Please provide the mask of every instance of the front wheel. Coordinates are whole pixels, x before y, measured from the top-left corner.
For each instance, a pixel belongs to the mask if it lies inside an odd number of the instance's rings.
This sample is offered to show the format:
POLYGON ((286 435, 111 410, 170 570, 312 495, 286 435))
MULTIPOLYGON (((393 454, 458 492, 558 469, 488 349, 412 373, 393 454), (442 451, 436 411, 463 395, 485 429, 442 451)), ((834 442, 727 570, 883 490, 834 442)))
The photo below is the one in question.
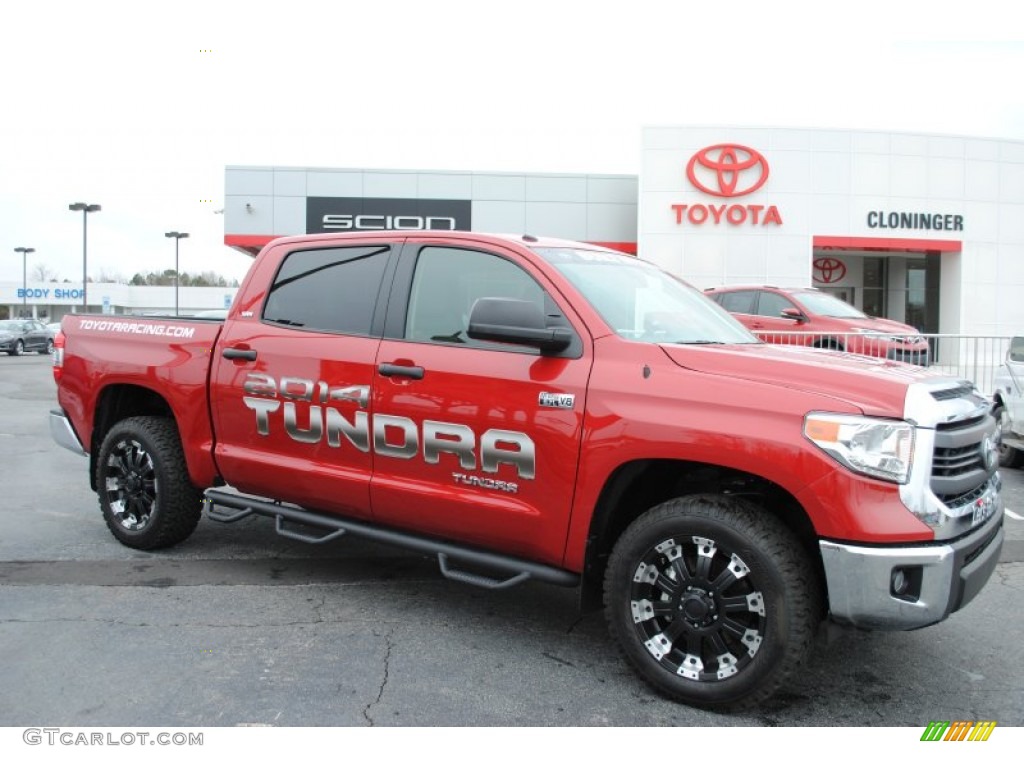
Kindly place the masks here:
POLYGON ((19 356, 23 354, 24 350, 24 345, 23 341, 19 339, 15 343, 11 350, 7 351, 9 356, 19 356))
POLYGON ((656 688, 685 704, 712 709, 746 707, 766 699, 803 664, 822 615, 820 587, 802 545, 788 529, 762 509, 748 502, 719 495, 686 496, 655 506, 632 523, 614 546, 605 577, 606 616, 611 632, 631 664, 656 688))
POLYGON ((997 422, 999 431, 998 446, 1000 467, 1014 468, 1024 464, 1024 452, 1004 444, 1001 436, 1012 432, 1010 415, 1004 405, 998 405, 993 414, 997 422))
POLYGON ((96 484, 101 509, 108 528, 119 541, 132 548, 148 550, 170 546, 185 540, 197 526, 201 514, 202 492, 191 484, 176 425, 170 418, 139 416, 125 419, 112 427, 103 440, 96 462, 96 484))

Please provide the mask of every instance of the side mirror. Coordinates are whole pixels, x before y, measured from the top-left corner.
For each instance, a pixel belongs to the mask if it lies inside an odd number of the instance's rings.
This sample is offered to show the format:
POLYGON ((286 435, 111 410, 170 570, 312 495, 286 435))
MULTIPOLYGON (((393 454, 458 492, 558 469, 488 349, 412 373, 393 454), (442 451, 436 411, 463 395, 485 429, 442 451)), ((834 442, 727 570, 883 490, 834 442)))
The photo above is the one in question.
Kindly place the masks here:
POLYGON ((792 307, 781 310, 780 316, 784 318, 794 320, 799 323, 806 322, 807 318, 800 310, 792 307))
POLYGON ((525 345, 537 348, 543 352, 559 352, 569 347, 573 338, 572 332, 565 328, 546 328, 544 313, 538 305, 529 301, 504 298, 481 298, 476 301, 471 310, 467 335, 476 340, 525 345))
POLYGON ((1008 362, 1024 362, 1024 337, 1018 337, 1020 336, 1012 338, 1007 355, 1008 362))

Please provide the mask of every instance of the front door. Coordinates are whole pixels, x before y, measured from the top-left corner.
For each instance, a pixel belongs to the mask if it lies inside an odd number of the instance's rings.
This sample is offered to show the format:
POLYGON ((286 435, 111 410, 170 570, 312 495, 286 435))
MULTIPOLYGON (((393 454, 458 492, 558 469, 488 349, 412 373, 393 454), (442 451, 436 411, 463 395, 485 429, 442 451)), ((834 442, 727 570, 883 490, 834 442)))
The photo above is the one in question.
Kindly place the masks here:
POLYGON ((373 513, 379 522, 453 540, 479 544, 535 560, 558 564, 562 559, 574 490, 590 364, 589 341, 580 322, 556 303, 545 279, 513 251, 408 243, 402 256, 388 310, 388 325, 377 358, 373 393, 375 465, 372 486, 373 513), (572 327, 577 338, 567 351, 548 357, 531 348, 474 341, 466 335, 472 303, 484 297, 529 300, 544 308, 550 326, 572 327))

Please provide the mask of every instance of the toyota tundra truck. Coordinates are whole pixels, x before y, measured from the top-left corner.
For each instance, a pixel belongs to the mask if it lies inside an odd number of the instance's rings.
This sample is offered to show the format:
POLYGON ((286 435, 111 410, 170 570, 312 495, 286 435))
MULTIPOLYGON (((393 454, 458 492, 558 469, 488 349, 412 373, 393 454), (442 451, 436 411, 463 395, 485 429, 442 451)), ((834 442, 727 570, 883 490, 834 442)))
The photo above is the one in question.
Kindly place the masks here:
POLYGON ((938 623, 973 600, 995 569, 1004 537, 997 425, 991 402, 970 383, 892 361, 839 352, 766 345, 695 288, 637 258, 587 244, 525 236, 390 231, 281 238, 257 256, 225 320, 79 315, 66 317, 53 354, 59 405, 49 419, 55 441, 89 459, 89 479, 110 532, 128 547, 149 550, 178 544, 193 532, 202 514, 220 523, 266 515, 282 535, 310 543, 329 542, 346 533, 436 556, 442 575, 483 588, 503 589, 532 579, 579 589, 583 609, 603 605, 611 636, 637 672, 659 691, 686 704, 715 709, 748 707, 767 698, 798 669, 825 619, 870 630, 908 630, 938 623))

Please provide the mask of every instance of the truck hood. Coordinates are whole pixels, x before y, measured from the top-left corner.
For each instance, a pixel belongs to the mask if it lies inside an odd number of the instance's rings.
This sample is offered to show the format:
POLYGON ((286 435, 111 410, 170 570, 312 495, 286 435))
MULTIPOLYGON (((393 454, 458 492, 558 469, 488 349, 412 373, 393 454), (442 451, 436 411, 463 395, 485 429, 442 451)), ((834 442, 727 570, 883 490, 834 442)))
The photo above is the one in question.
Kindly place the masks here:
POLYGON ((879 332, 887 335, 919 337, 921 333, 913 327, 900 322, 882 318, 868 317, 870 318, 829 318, 835 322, 839 322, 852 328, 861 328, 879 332))
POLYGON ((660 346, 671 361, 682 367, 710 374, 725 376, 800 390, 845 401, 854 409, 869 415, 899 418, 903 416, 907 390, 912 382, 933 381, 942 377, 923 368, 872 357, 786 345, 756 344, 730 345, 687 345, 665 344, 660 346))

